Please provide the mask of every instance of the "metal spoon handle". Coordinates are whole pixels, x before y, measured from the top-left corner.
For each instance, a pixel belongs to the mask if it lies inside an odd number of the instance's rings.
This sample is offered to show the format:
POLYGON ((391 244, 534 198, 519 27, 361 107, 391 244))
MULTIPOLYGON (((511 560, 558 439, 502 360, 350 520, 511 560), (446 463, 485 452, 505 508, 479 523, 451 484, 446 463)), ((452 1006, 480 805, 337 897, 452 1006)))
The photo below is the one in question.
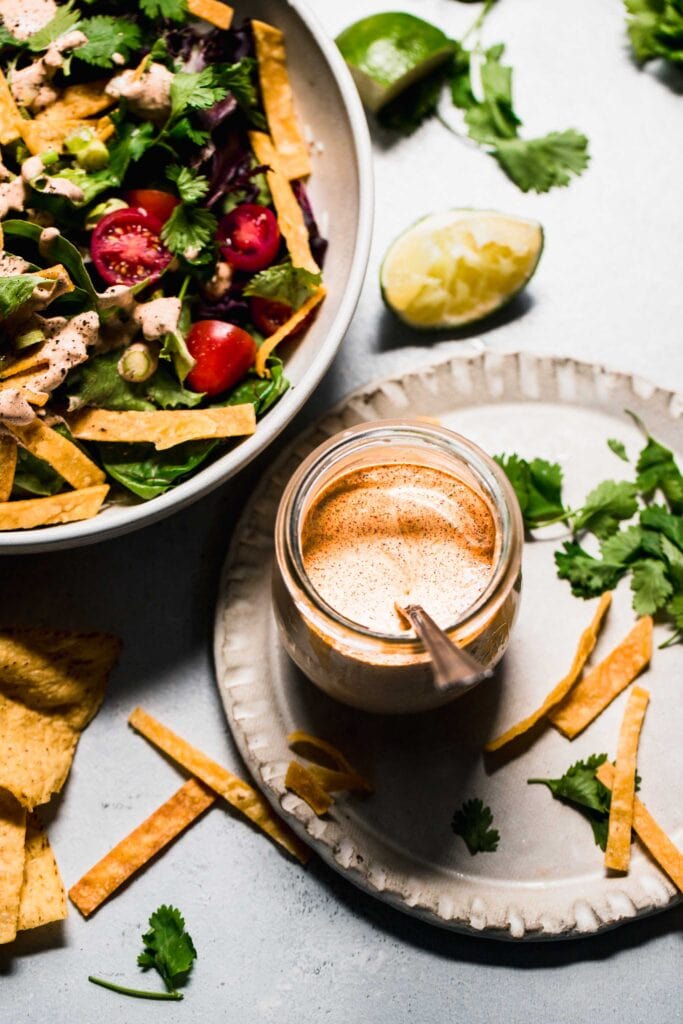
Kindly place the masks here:
POLYGON ((439 689, 459 689, 466 690, 483 679, 491 677, 493 670, 485 667, 466 651, 456 646, 453 642, 420 605, 413 604, 400 607, 401 612, 409 622, 431 656, 435 686, 439 689))

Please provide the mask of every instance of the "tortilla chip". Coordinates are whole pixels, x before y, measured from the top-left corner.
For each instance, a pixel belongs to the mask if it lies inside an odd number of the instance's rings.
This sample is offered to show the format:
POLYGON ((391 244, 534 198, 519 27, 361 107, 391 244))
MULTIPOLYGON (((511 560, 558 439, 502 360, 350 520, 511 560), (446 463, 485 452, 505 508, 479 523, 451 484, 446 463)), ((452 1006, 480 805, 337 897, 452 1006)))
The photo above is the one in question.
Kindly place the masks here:
POLYGON ((11 494, 14 482, 17 460, 17 444, 13 437, 3 434, 0 437, 0 502, 6 502, 9 498, 11 494))
MULTIPOLYGON (((16 360, 0 371, 0 380, 10 380, 19 375, 23 376, 36 370, 46 368, 49 364, 49 360, 42 353, 43 344, 40 348, 30 355, 16 360)), ((12 387, 16 386, 16 383, 6 385, 12 387)))
POLYGON ((56 471, 73 487, 77 489, 87 488, 104 482, 105 474, 81 449, 66 437, 49 427, 41 420, 36 418, 30 424, 23 426, 13 426, 8 424, 6 428, 22 446, 38 458, 49 464, 56 471))
POLYGON ((107 115, 103 117, 99 118, 93 127, 97 138, 101 142, 107 142, 109 138, 115 134, 115 125, 111 118, 107 115))
MULTIPOLYGON (((633 830, 659 866, 671 879, 680 891, 683 892, 683 854, 661 828, 636 795, 633 802, 633 830)), ((613 786, 615 770, 611 764, 604 762, 597 770, 596 775, 600 782, 610 790, 613 786)))
POLYGON ((129 724, 165 754, 201 781, 242 813, 291 854, 305 864, 311 853, 286 824, 277 817, 263 796, 251 786, 209 758, 138 707, 129 717, 129 724))
MULTIPOLYGON (((48 150, 62 151, 67 136, 78 130, 91 129, 99 137, 104 118, 97 121, 88 119, 115 105, 117 101, 115 97, 108 96, 104 91, 106 80, 68 86, 57 100, 31 120, 22 119, 19 131, 27 146, 34 156, 48 150)), ((105 124, 114 126, 108 117, 105 124)))
POLYGON ((629 867, 636 771, 637 752, 641 728, 650 697, 649 692, 641 687, 635 686, 629 695, 620 729, 612 790, 608 827, 608 836, 605 854, 605 867, 616 871, 627 872, 629 867))
POLYGON ((36 120, 52 120, 59 121, 93 117, 94 115, 99 114, 115 105, 118 100, 104 92, 109 80, 101 80, 71 85, 64 89, 58 99, 37 116, 36 120))
POLYGON ((549 717, 552 724, 567 737, 572 739, 590 724, 611 702, 649 663, 651 655, 653 622, 650 616, 641 617, 626 637, 607 657, 584 677, 563 702, 549 717))
POLYGON ((188 10, 194 17, 202 19, 222 30, 227 30, 232 23, 234 12, 232 8, 218 0, 188 0, 187 5, 188 10))
POLYGON ((11 794, 0 788, 0 944, 12 942, 16 935, 24 872, 25 852, 26 812, 11 794))
POLYGON ((314 812, 318 816, 322 816, 335 801, 314 777, 308 769, 295 761, 290 761, 285 778, 285 786, 301 798, 314 812))
POLYGON ((18 139, 21 133, 20 126, 23 119, 15 101, 4 73, 0 69, 0 145, 6 145, 18 139))
POLYGON ((46 833, 35 815, 29 814, 27 818, 24 872, 17 926, 18 931, 31 929, 66 918, 68 913, 64 887, 57 864, 46 833))
POLYGON ((12 793, 21 804, 31 810, 60 790, 68 774, 80 733, 92 719, 102 703, 107 678, 120 654, 121 642, 108 634, 34 629, 0 630, 0 786, 12 793))
POLYGON ((69 422, 71 432, 77 439, 127 443, 144 442, 153 443, 156 449, 161 451, 191 440, 245 436, 254 433, 256 424, 254 406, 250 402, 246 404, 200 410, 138 412, 134 411, 117 412, 99 409, 86 409, 72 417, 69 422))
POLYGON ((4 502, 0 502, 0 530, 31 529, 38 526, 60 524, 93 518, 98 513, 109 490, 108 485, 100 485, 61 493, 47 497, 4 502))
POLYGON ((215 794, 192 777, 177 792, 99 861, 69 891, 69 898, 86 918, 91 914, 125 882, 167 846, 215 802, 215 794))
POLYGON ((281 342, 297 328, 325 297, 326 289, 321 284, 312 296, 273 334, 266 338, 257 351, 255 370, 262 377, 268 375, 266 364, 267 359, 276 347, 281 342))
POLYGON ((266 177, 271 192, 280 230, 285 239, 294 266, 301 267, 313 273, 319 273, 319 268, 312 255, 310 248, 309 235, 302 212, 286 175, 280 167, 279 157, 268 134, 254 131, 249 133, 250 141, 259 165, 267 165, 266 177))
POLYGON ((612 597, 611 592, 606 592, 601 597, 590 624, 582 633, 568 673, 551 691, 538 708, 528 716, 509 728, 506 732, 486 744, 484 748, 486 752, 495 752, 531 729, 564 699, 575 684, 595 646, 604 617, 611 603, 612 597))
POLYGON ((280 169, 290 181, 310 175, 312 169, 309 148, 300 129, 294 106, 293 93, 288 75, 284 34, 272 25, 253 19, 251 24, 257 59, 262 100, 271 137, 278 155, 280 169))

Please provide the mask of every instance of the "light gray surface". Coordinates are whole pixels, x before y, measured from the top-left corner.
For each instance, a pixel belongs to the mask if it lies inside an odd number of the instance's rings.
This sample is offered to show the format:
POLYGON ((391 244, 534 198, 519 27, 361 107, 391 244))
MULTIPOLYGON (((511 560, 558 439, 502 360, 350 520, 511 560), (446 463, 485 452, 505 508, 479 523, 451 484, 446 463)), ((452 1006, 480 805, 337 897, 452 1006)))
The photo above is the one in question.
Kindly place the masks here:
MULTIPOLYGON (((599 1013, 604 1022, 673 1024, 681 1018, 680 908, 602 936, 567 944, 517 947, 444 934, 379 905, 315 863, 305 872, 283 859, 272 845, 222 809, 214 809, 141 877, 86 923, 73 910, 67 923, 26 936, 0 955, 0 1021, 4 1024, 169 1021, 299 1024, 303 1022, 511 1022, 585 1024, 599 1013), (201 955, 183 1004, 134 1003, 88 985, 90 971, 136 983, 138 938, 148 915, 162 900, 179 903, 201 955)), ((409 222, 436 208, 461 205, 490 206, 539 218, 547 228, 547 248, 529 293, 504 321, 479 334, 476 343, 502 349, 527 348, 603 361, 683 389, 682 312, 683 208, 680 203, 681 97, 652 73, 638 74, 626 55, 619 0, 503 0, 490 17, 487 40, 506 39, 517 76, 518 105, 532 133, 576 125, 590 135, 594 162, 581 180, 546 197, 522 196, 486 157, 465 147, 435 124, 392 146, 376 137, 377 228, 366 288, 346 343, 299 425, 361 382, 404 369, 468 344, 416 338, 381 310, 376 281, 377 266, 388 241, 409 222)), ((269 464, 263 457, 230 485, 189 510, 145 532, 78 552, 0 560, 5 621, 109 629, 124 637, 125 651, 102 712, 83 736, 70 779, 55 810, 50 833, 67 885, 174 790, 181 777, 124 724, 128 712, 139 702, 228 765, 239 765, 216 695, 209 655, 217 574, 235 518, 251 483, 269 464)), ((478 9, 448 0, 400 4, 459 33, 478 9)), ((315 7, 331 31, 389 3, 319 0, 315 7)))

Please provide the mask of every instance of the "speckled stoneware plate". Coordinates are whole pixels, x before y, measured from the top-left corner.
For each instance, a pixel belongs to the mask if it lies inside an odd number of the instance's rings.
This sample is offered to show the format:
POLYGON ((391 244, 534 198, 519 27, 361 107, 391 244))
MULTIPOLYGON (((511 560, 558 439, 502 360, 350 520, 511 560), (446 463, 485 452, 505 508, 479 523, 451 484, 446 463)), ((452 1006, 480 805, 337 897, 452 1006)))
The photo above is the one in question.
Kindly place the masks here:
MULTIPOLYGON (((216 619, 215 651, 219 688, 234 738, 256 781, 271 802, 330 865, 371 894, 425 920, 449 928, 514 939, 571 937, 594 932, 672 905, 676 889, 636 841, 628 876, 607 877, 588 823, 574 810, 553 800, 546 787, 526 785, 529 777, 559 777, 575 760, 604 750, 613 757, 626 694, 622 695, 572 744, 549 727, 523 754, 494 769, 481 755, 484 741, 535 707, 566 670, 593 606, 571 596, 568 585, 556 578, 552 556, 559 537, 525 544, 523 598, 511 645, 494 679, 444 709, 426 714, 391 718, 357 712, 329 700, 299 673, 279 646, 270 597, 274 518, 281 491, 297 464, 319 443, 342 428, 367 420, 430 414, 492 452, 511 451, 558 460, 565 469, 565 497, 574 507, 595 482, 632 473, 606 446, 607 437, 621 438, 632 456, 643 440, 623 409, 636 411, 661 441, 679 451, 683 433, 683 397, 629 376, 568 359, 490 353, 460 358, 361 389, 300 437, 279 459, 245 509, 224 569, 216 619), (298 727, 332 740, 375 784, 375 794, 367 799, 341 795, 326 817, 319 819, 283 785, 289 754, 285 736, 298 727), (491 807, 501 839, 497 852, 472 856, 451 828, 452 813, 469 797, 480 797, 491 807)), ((683 647, 656 650, 643 680, 652 695, 640 746, 641 798, 677 844, 683 843, 683 807, 679 798, 683 764, 681 678, 683 647)), ((601 659, 633 623, 628 586, 621 584, 593 658, 601 659)), ((667 638, 665 627, 655 627, 655 644, 667 638)))

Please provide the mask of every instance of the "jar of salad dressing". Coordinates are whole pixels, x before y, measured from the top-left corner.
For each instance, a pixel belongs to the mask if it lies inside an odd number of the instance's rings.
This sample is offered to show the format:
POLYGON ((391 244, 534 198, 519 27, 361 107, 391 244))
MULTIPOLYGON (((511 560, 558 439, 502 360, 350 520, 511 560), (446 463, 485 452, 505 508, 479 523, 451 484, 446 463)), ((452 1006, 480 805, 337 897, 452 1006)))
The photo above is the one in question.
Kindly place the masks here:
POLYGON ((384 421, 349 428, 322 444, 300 465, 283 494, 276 522, 276 559, 273 583, 274 606, 282 643, 297 665, 320 688, 340 701, 370 711, 394 713, 427 710, 452 699, 453 694, 434 687, 429 656, 396 607, 419 603, 453 640, 489 668, 502 658, 518 608, 523 527, 518 503, 503 471, 476 445, 450 430, 422 422, 384 421))

